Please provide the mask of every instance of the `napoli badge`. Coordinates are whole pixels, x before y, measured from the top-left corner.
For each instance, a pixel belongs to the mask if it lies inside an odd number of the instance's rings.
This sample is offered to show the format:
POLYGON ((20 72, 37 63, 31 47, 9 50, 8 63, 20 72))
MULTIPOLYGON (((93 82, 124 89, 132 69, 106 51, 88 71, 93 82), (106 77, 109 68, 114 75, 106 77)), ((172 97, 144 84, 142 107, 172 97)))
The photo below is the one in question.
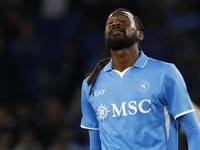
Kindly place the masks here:
POLYGON ((138 84, 137 88, 139 92, 144 93, 148 91, 150 87, 150 83, 148 81, 144 80, 142 81, 138 84))

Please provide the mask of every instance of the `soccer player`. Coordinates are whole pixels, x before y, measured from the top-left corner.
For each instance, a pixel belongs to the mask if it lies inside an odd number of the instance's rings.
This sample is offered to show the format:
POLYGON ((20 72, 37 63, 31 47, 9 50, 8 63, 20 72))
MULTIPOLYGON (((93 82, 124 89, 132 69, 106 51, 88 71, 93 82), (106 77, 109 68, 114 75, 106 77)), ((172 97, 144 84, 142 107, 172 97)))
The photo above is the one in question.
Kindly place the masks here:
POLYGON ((188 94, 184 80, 182 76, 174 64, 156 60, 145 55, 140 46, 140 41, 144 40, 144 28, 139 18, 133 14, 128 9, 121 9, 114 10, 108 18, 106 23, 105 34, 105 43, 110 49, 111 57, 99 62, 93 72, 82 82, 82 94, 81 98, 82 110, 81 128, 89 129, 90 143, 90 150, 174 150, 178 150, 178 124, 180 124, 184 130, 187 137, 189 150, 196 150, 200 148, 200 125, 193 105, 188 94))

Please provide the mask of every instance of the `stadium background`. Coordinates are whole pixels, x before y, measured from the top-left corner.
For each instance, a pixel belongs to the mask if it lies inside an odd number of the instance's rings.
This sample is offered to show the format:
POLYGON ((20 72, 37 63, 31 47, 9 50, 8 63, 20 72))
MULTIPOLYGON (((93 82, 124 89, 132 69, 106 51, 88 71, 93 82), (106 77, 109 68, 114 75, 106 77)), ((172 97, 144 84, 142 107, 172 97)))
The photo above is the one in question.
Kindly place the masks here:
MULTIPOLYGON (((200 38, 200 1, 196 0, 0 0, 0 150, 14 149, 15 150, 27 150, 31 148, 35 150, 41 150, 45 149, 50 150, 84 150, 88 149, 88 138, 87 131, 80 129, 79 125, 81 116, 80 103, 80 87, 85 74, 91 71, 99 60, 109 56, 109 51, 104 45, 104 33, 105 23, 108 16, 114 9, 121 7, 129 9, 141 19, 145 28, 145 38, 141 44, 144 52, 149 56, 157 59, 175 63, 183 75, 187 85, 191 97, 196 104, 200 105, 200 52, 199 48, 200 38)), ((180 144, 179 150, 186 150, 186 140, 183 133, 181 133, 180 144)))

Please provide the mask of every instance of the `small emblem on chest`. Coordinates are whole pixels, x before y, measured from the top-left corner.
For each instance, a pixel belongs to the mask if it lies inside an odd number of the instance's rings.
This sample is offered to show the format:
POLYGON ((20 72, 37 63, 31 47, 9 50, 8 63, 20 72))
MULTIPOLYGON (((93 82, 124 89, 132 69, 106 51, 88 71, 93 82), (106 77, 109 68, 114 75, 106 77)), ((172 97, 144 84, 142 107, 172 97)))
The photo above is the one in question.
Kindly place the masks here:
POLYGON ((138 84, 137 88, 139 92, 144 93, 148 91, 150 87, 150 83, 147 81, 144 80, 142 81, 138 84))
POLYGON ((100 119, 101 120, 106 121, 104 120, 108 118, 106 117, 110 114, 107 113, 111 111, 106 109, 109 108, 104 105, 102 105, 102 102, 100 106, 98 106, 97 113, 95 114, 98 114, 100 119))

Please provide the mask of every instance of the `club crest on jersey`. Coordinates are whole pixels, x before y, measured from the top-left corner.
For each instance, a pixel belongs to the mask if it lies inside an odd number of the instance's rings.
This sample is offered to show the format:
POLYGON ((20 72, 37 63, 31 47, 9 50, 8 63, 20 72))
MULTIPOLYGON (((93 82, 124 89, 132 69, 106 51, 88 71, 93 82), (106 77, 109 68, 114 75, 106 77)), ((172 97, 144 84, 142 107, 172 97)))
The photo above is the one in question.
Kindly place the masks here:
POLYGON ((139 92, 144 93, 148 91, 150 87, 150 83, 148 81, 144 80, 142 81, 138 84, 137 88, 139 92))
POLYGON ((107 113, 111 111, 106 109, 109 108, 104 105, 103 106, 101 102, 100 106, 98 106, 97 113, 95 114, 98 114, 100 119, 101 120, 106 121, 104 120, 108 118, 106 117, 110 114, 107 113))

